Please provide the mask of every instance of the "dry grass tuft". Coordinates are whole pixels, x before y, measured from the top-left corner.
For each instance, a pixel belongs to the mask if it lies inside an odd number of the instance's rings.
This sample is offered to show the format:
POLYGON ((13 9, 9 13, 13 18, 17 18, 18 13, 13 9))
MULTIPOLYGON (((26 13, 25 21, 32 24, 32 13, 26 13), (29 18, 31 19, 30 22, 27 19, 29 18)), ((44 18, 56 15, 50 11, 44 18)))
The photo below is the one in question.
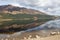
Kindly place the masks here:
POLYGON ((56 35, 48 37, 41 38, 37 35, 36 34, 36 38, 32 38, 28 37, 29 38, 23 37, 25 38, 21 40, 60 40, 60 35, 56 35))

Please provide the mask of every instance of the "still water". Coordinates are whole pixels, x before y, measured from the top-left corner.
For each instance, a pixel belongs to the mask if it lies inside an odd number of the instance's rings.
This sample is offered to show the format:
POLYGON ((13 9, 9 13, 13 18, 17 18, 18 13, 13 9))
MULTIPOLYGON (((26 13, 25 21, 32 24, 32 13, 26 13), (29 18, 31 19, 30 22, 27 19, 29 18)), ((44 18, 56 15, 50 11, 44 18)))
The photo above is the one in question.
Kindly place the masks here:
POLYGON ((22 35, 24 36, 29 33, 29 34, 32 34, 33 35, 33 34, 39 34, 39 35, 42 34, 43 35, 42 33, 44 33, 44 35, 47 35, 48 33, 54 30, 54 31, 60 31, 60 19, 57 20, 51 20, 51 21, 49 21, 35 28, 29 29, 24 31, 17 32, 13 34, 0 34, 0 38, 3 38, 4 39, 4 38, 16 38, 16 37, 18 38, 21 37, 22 35), (41 29, 42 31, 40 31, 41 29), (41 33, 41 32, 43 32, 41 33))

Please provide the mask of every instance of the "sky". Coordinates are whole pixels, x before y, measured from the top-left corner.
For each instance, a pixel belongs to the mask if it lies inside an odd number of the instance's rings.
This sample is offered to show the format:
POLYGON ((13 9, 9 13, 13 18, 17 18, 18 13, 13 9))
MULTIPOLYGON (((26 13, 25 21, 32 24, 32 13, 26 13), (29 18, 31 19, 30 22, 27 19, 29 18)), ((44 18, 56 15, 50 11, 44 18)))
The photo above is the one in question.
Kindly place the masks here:
POLYGON ((56 15, 60 16, 60 0, 0 0, 0 5, 4 5, 11 4, 15 6, 25 7, 28 8, 35 9, 40 11, 45 12, 48 14, 52 15, 56 15))

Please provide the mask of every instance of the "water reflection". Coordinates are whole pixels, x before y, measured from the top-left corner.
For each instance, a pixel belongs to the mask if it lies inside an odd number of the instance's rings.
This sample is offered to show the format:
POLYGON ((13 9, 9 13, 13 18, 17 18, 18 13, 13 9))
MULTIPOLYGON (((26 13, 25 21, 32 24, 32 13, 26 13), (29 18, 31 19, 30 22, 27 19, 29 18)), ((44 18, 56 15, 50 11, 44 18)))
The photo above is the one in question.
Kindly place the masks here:
POLYGON ((0 39, 2 37, 3 38, 7 38, 9 37, 12 38, 10 37, 17 38, 15 37, 19 38, 23 36, 30 35, 34 35, 45 36, 50 34, 50 32, 60 32, 60 19, 58 20, 53 20, 46 22, 46 23, 34 28, 23 31, 17 32, 13 34, 0 34, 0 39))

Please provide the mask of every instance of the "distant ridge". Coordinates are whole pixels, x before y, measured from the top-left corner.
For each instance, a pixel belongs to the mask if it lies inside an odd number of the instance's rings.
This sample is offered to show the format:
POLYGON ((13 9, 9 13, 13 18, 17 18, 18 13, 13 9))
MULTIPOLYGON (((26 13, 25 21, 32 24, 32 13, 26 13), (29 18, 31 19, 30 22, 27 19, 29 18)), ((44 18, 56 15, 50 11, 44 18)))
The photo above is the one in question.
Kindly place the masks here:
POLYGON ((10 5, 1 5, 0 8, 0 13, 5 13, 16 14, 40 14, 44 15, 46 14, 37 10, 25 8, 24 7, 20 7, 12 5, 8 4, 10 5))

